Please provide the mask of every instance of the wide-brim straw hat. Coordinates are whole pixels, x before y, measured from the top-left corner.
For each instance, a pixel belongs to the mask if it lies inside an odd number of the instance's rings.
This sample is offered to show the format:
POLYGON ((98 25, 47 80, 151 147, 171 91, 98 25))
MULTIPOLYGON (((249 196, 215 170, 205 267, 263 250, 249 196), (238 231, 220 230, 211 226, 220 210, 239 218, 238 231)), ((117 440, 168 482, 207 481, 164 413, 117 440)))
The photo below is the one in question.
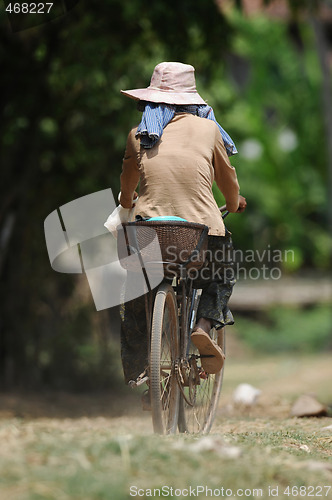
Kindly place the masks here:
POLYGON ((161 103, 177 105, 201 105, 207 104, 198 93, 196 89, 195 76, 195 70, 193 66, 177 62, 164 62, 157 65, 154 69, 149 87, 129 90, 121 90, 121 93, 136 100, 150 101, 156 103, 161 103))

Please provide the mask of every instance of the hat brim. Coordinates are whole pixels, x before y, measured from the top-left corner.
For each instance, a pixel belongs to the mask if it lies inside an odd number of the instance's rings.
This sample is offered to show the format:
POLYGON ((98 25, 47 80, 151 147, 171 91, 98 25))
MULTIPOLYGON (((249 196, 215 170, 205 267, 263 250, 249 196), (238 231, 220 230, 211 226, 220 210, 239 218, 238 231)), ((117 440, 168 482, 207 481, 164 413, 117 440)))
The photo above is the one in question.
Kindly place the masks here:
POLYGON ((133 99, 147 101, 157 103, 161 103, 177 105, 189 105, 193 104, 200 105, 205 105, 206 103, 197 92, 184 92, 164 91, 147 88, 142 89, 122 90, 121 89, 121 93, 133 99))

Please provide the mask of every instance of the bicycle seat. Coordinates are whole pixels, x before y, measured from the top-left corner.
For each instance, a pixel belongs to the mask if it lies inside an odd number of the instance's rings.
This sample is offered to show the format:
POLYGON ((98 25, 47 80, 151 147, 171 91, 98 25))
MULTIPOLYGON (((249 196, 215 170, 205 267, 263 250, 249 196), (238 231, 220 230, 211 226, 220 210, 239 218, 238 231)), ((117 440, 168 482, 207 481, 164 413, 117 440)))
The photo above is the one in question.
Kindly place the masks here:
POLYGON ((158 217, 153 217, 146 220, 151 221, 172 221, 177 222, 179 221, 188 222, 187 220, 180 217, 174 216, 156 216, 158 217))

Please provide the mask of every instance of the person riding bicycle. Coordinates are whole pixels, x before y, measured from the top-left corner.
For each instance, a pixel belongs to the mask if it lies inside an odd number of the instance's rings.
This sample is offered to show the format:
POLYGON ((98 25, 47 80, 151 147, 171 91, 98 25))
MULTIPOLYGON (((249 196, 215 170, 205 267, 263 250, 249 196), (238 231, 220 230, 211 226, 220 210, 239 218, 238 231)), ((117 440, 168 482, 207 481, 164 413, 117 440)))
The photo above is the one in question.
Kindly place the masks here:
MULTIPOLYGON (((195 281, 195 287, 203 289, 197 313, 197 321, 190 338, 202 355, 202 366, 207 373, 217 373, 223 367, 224 355, 221 348, 209 336, 211 328, 218 329, 234 323, 233 317, 228 307, 228 302, 235 282, 230 255, 232 240, 225 226, 212 192, 212 185, 214 180, 225 197, 227 210, 231 212, 242 212, 246 206, 246 199, 239 194, 239 185, 236 172, 227 157, 238 152, 232 140, 215 119, 213 111, 200 96, 196 89, 194 66, 177 62, 162 62, 155 67, 149 88, 120 91, 125 95, 138 101, 138 109, 143 112, 141 123, 131 130, 128 136, 120 180, 121 186, 120 204, 125 208, 133 208, 133 200, 137 195, 136 189, 139 183, 139 198, 135 206, 134 214, 144 217, 175 216, 193 222, 207 225, 209 229, 208 236, 208 271, 195 281)), ((121 355, 126 382, 135 381, 148 365, 148 346, 144 296, 121 304, 121 355)))

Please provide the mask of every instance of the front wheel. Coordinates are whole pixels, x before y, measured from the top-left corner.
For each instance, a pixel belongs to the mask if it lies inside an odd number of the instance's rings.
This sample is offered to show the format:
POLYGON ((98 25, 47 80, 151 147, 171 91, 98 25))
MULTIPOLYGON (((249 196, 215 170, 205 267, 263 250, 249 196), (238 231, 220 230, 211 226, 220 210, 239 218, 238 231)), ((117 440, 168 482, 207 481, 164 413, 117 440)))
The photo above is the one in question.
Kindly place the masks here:
POLYGON ((159 288, 156 295, 154 305, 151 332, 150 367, 150 383, 151 403, 153 426, 155 432, 161 434, 175 433, 177 429, 179 410, 179 388, 175 372, 175 365, 179 355, 178 318, 176 300, 173 288, 170 284, 163 283, 159 288))

